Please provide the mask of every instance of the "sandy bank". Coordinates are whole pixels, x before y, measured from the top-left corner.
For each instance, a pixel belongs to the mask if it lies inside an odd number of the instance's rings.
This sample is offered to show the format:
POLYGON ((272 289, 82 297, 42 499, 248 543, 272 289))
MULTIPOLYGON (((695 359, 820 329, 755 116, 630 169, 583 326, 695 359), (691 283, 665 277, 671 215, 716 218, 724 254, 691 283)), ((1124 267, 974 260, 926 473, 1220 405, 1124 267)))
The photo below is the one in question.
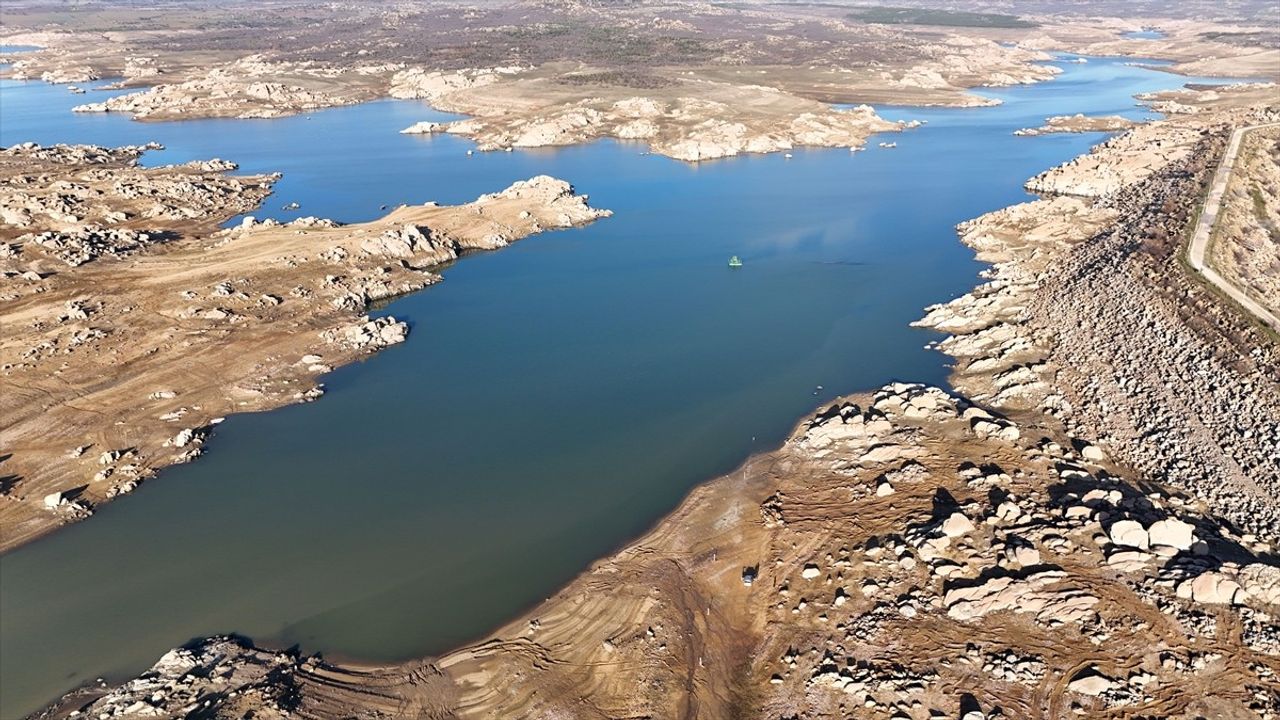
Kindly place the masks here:
POLYGON ((1280 567, 1275 561, 1275 488, 1266 482, 1280 398, 1275 348, 1181 272, 1178 246, 1226 128, 1261 109, 1227 107, 1146 126, 1052 172, 1062 188, 1099 188, 1098 167, 1117 168, 1096 193, 1057 194, 963 223, 960 237, 993 264, 987 285, 929 312, 923 323, 952 334, 940 347, 958 359, 953 383, 962 396, 907 382, 837 401, 802 421, 782 447, 698 488, 650 533, 593 566, 556 595, 476 644, 443 656, 389 667, 343 666, 217 638, 168 656, 136 681, 69 695, 50 716, 141 707, 167 717, 206 691, 206 675, 229 677, 235 692, 210 699, 215 713, 316 717, 376 711, 392 717, 769 717, 1026 718, 1160 716, 1277 717, 1280 567))
POLYGON ((210 698, 219 717, 252 710, 264 717, 321 717, 378 712, 390 717, 883 717, 887 713, 915 719, 941 716, 1052 718, 1078 710, 1099 718, 1151 706, 1172 717, 1208 706, 1227 713, 1263 712, 1276 683, 1265 658, 1280 647, 1280 634, 1266 611, 1280 600, 1280 568, 1258 559, 1272 548, 1236 534, 1188 496, 1133 480, 1094 446, 1047 426, 997 417, 933 387, 900 384, 834 403, 803 422, 783 447, 697 489, 649 534, 593 567, 553 597, 482 642, 436 659, 379 667, 339 666, 314 658, 268 652, 216 638, 191 650, 170 652, 154 669, 125 685, 72 694, 51 717, 81 708, 92 714, 139 706, 165 717, 199 698, 210 698), (1241 628, 1241 634, 1216 634, 1215 625, 1241 628), (203 676, 227 677, 215 690, 203 676))

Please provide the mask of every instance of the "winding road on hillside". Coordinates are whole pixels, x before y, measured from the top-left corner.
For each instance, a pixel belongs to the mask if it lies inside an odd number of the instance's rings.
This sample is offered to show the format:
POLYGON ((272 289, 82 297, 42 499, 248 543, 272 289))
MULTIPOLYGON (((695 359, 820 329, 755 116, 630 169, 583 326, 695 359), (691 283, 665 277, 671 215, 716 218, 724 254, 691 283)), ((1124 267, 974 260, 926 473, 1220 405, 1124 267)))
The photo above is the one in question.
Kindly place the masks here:
POLYGON ((1243 139, 1246 133, 1259 128, 1279 126, 1280 122, 1237 128, 1232 134, 1220 165, 1215 173, 1204 207, 1193 233, 1188 252, 1188 259, 1191 266, 1207 280, 1273 330, 1280 332, 1280 319, 1273 311, 1252 298, 1208 265, 1205 256, 1243 139))

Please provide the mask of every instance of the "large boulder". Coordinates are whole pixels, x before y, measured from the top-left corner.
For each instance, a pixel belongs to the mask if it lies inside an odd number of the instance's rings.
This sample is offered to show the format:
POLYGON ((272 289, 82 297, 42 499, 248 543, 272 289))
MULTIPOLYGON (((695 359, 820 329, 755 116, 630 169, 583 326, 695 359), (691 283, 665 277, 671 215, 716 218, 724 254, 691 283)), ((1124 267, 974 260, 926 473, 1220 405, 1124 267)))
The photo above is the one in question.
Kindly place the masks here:
POLYGON ((1157 521, 1150 526, 1147 531, 1151 545, 1171 547, 1181 551, 1189 550, 1196 541, 1193 525, 1175 518, 1170 518, 1157 521))
POLYGON ((1219 572, 1213 571, 1208 571, 1185 581, 1178 586, 1176 590, 1178 596, 1206 604, 1236 604, 1241 599, 1242 589, 1239 583, 1219 572))
POLYGON ((1265 604, 1280 605, 1280 566, 1257 563, 1251 563, 1241 568, 1237 578, 1243 589, 1245 596, 1252 601, 1265 604))
POLYGON ((1113 544, 1118 546, 1131 547, 1145 550, 1149 548, 1150 542, 1148 531, 1138 522, 1134 520, 1119 520, 1108 529, 1108 536, 1113 544))
POLYGON ((1113 687, 1114 681, 1090 668, 1082 672, 1070 681, 1068 685, 1068 691, 1090 696, 1096 696, 1100 695, 1113 687))
POLYGON ((972 531, 975 527, 972 521, 962 513, 956 511, 943 521, 940 528, 947 537, 953 538, 962 536, 972 531))

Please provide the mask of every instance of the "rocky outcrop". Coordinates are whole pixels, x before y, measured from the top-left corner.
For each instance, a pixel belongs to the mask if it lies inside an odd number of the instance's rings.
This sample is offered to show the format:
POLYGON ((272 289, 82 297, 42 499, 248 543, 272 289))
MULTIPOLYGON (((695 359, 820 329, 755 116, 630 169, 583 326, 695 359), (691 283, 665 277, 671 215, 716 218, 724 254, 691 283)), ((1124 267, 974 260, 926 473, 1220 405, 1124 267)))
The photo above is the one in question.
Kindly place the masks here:
POLYGON ((420 121, 400 131, 401 134, 431 134, 444 131, 446 124, 429 121, 420 121))
POLYGON ((306 216, 287 223, 248 217, 231 229, 217 226, 267 194, 272 178, 236 178, 221 174, 225 160, 148 169, 135 165, 139 149, 23 146, 0 153, 5 190, 22 198, 29 220, 24 227, 0 226, 0 266, 5 272, 0 353, 0 424, 5 428, 7 481, 0 496, 0 533, 7 548, 89 514, 97 505, 131 491, 162 468, 197 458, 211 429, 230 413, 267 409, 321 397, 318 375, 407 339, 409 324, 392 317, 368 317, 370 303, 422 289, 443 279, 433 269, 470 251, 498 249, 537 232, 589 223, 610 213, 593 207, 567 183, 544 175, 524 180, 462 206, 401 206, 380 220, 350 226, 306 216), (95 464, 85 450, 102 444, 102 422, 112 429, 106 464, 95 464), (45 508, 44 497, 74 491, 74 502, 45 508), (191 357, 200 357, 200 373, 192 373, 191 357))
MULTIPOLYGON (((86 225, 71 231, 48 231, 40 233, 23 235, 16 238, 18 248, 29 242, 71 267, 75 267, 104 256, 122 257, 147 245, 152 240, 149 234, 126 229, 103 228, 96 225, 86 225)), ((14 250, 15 255, 20 251, 14 250)))
POLYGON ((394 667, 351 668, 214 638, 166 655, 154 668, 124 685, 69 694, 48 716, 117 714, 124 707, 169 718, 198 698, 215 717, 248 712, 306 717, 360 716, 417 717, 426 706, 439 717, 596 717, 600 704, 625 717, 667 717, 692 701, 702 708, 695 716, 726 717, 733 701, 722 688, 751 687, 747 709, 762 717, 986 717, 1045 716, 1042 709, 1074 707, 1090 717, 1122 714, 1157 704, 1176 715, 1197 702, 1184 688, 1212 683, 1224 711, 1274 720, 1272 659, 1280 650, 1280 627, 1268 615, 1280 590, 1280 567, 1271 562, 1273 544, 1251 542, 1187 497, 1147 482, 1138 486, 1075 449, 1094 446, 1049 427, 996 417, 939 388, 899 382, 869 395, 840 399, 804 420, 782 448, 698 489, 661 524, 489 638, 435 660, 394 667), (980 420, 1018 431, 1003 437, 974 431, 980 420), (871 453, 885 447, 929 449, 916 457, 871 453), (505 677, 501 694, 476 678, 505 677))
POLYGON ((1089 616, 1098 598, 1078 588, 1072 587, 1067 573, 1060 570, 1041 570, 1022 577, 1008 576, 995 577, 977 584, 953 588, 946 593, 943 599, 948 615, 957 620, 970 620, 997 612, 1027 613, 1033 615, 1037 621, 1049 625, 1080 622, 1089 616))
POLYGON ((88 688, 81 692, 92 699, 82 706, 81 713, 93 718, 182 717, 216 706, 239 705, 254 706, 256 715, 268 717, 284 717, 297 708, 297 674, 317 665, 316 659, 299 657, 296 653, 266 651, 254 648, 246 640, 219 635, 188 647, 173 650, 165 654, 146 673, 110 691, 88 688))
MULTIPOLYGON (((351 67, 343 68, 312 62, 290 62, 272 61, 261 55, 252 55, 211 69, 179 82, 157 84, 144 90, 77 106, 73 110, 77 112, 117 112, 130 114, 136 119, 174 119, 184 117, 270 118, 323 108, 356 103, 376 97, 377 89, 368 83, 369 76, 387 72, 386 68, 351 67)), ((133 69, 148 78, 162 74, 151 64, 135 64, 133 69)))
POLYGON ((1155 174, 1186 158, 1202 134, 1200 128, 1162 123, 1140 126, 1096 146, 1091 152, 1034 177, 1025 184, 1030 192, 1095 198, 1109 195, 1155 174))
POLYGON ((409 68, 398 72, 392 77, 389 95, 396 98, 425 100, 434 104, 443 101, 450 95, 459 91, 485 86, 502 81, 505 77, 520 73, 524 68, 513 66, 505 67, 443 71, 429 70, 425 68, 409 68))
MULTIPOLYGON (((1043 175, 1051 187, 1093 198, 1056 196, 1000 211, 961 226, 961 238, 994 266, 986 273, 990 281, 972 293, 932 309, 921 324, 953 334, 937 346, 957 359, 955 384, 971 397, 1005 411, 1042 410, 1098 435, 1097 458, 1111 457, 1211 500, 1216 511, 1258 534, 1274 533, 1280 518, 1269 501, 1280 472, 1274 461, 1280 389, 1266 369, 1276 351, 1186 278, 1176 261, 1176 244, 1192 214, 1226 116, 1250 123, 1248 112, 1231 111, 1224 115, 1205 114, 1143 126, 1097 147, 1094 152, 1043 175)), ((1184 527, 1162 525, 1155 529, 1171 547, 1187 544, 1184 527)))
POLYGON ((1105 116, 1086 116, 1082 114, 1068 116, 1055 116, 1047 118, 1044 125, 1036 128, 1025 128, 1013 132, 1018 136, 1035 136, 1056 133, 1113 132, 1127 130, 1134 127, 1139 123, 1119 115, 1105 116))
MULTIPOLYGON (((905 129, 906 123, 884 121, 867 105, 845 110, 814 107, 783 117, 745 115, 730 105, 711 100, 685 96, 666 101, 634 96, 609 102, 594 98, 532 114, 481 116, 448 124, 445 131, 475 138, 481 150, 575 144, 602 137, 646 140, 654 152, 685 161, 707 160, 747 153, 769 153, 805 146, 860 148, 870 134, 905 129)), ((763 88, 750 88, 752 94, 778 96, 771 98, 744 99, 744 103, 768 104, 780 100, 783 94, 763 88)))
POLYGON ((327 342, 343 344, 353 349, 369 351, 379 349, 404 342, 408 334, 408 325, 389 316, 374 319, 364 318, 359 322, 342 328, 325 331, 322 336, 327 342))
POLYGON ((235 214, 252 208, 268 194, 276 176, 233 177, 222 174, 235 168, 234 164, 218 160, 167 167, 143 168, 138 163, 143 152, 163 149, 158 145, 112 148, 82 145, 41 146, 26 142, 0 151, 0 175, 6 180, 0 190, 0 240, 9 241, 0 255, 0 269, 11 276, 31 271, 39 275, 52 269, 41 261, 48 257, 73 268, 102 257, 121 257, 173 237, 167 230, 175 223, 188 222, 201 226, 200 220, 214 213, 235 214))

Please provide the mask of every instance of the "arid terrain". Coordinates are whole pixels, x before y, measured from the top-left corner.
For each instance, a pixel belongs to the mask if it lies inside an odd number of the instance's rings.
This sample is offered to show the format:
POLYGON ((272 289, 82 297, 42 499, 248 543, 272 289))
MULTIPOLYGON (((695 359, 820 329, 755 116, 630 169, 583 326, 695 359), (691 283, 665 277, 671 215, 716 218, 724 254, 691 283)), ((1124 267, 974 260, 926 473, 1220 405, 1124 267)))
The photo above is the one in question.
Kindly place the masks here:
MULTIPOLYGON (((1087 17, 845 12, 826 6, 657 4, 634 8, 579 4, 458 6, 358 4, 345 8, 254 3, 252 19, 231 7, 161 6, 153 15, 105 2, 69 16, 38 2, 5 6, 6 43, 34 43, 43 49, 18 55, 3 74, 66 83, 110 77, 138 90, 97 102, 89 91, 77 112, 124 112, 139 120, 166 121, 206 117, 274 117, 384 97, 415 98, 467 117, 450 123, 422 122, 402 128, 404 133, 453 133, 473 138, 480 151, 575 144, 606 137, 643 141, 654 152, 689 162, 809 146, 861 148, 872 133, 911 129, 916 123, 880 119, 864 102, 965 106, 995 102, 969 92, 974 87, 1034 83, 1052 78, 1059 69, 1042 63, 1046 50, 1140 54, 1152 49, 1171 59, 1218 57, 1221 73, 1276 75, 1270 42, 1224 42, 1201 32, 1207 27, 1246 28, 1246 14, 1222 15, 1213 25, 1175 18, 1160 22, 1162 41, 1128 39, 1122 34, 1149 24, 1087 17), (352 31, 336 35, 326 30, 339 15, 352 31)), ((7 151, 2 239, 11 282, 6 317, 23 330, 5 337, 5 370, 22 402, 11 404, 0 547, 14 547, 56 524, 42 505, 47 497, 60 520, 74 519, 175 459, 191 456, 187 443, 158 449, 170 436, 141 441, 140 429, 88 432, 96 413, 143 413, 136 399, 178 392, 155 369, 165 362, 153 354, 135 370, 147 388, 100 387, 112 404, 64 404, 86 390, 70 377, 93 378, 105 348, 118 349, 134 326, 107 327, 115 311, 74 288, 47 293, 72 275, 58 261, 99 283, 98 264, 77 269, 96 255, 132 255, 142 277, 156 272, 150 254, 171 255, 170 236, 222 247, 230 237, 320 236, 327 227, 246 229, 208 240, 220 222, 252 208, 269 188, 270 178, 234 180, 220 174, 230 163, 146 173, 90 157, 48 165, 59 153, 104 153, 112 150, 14 149, 7 151), (46 386, 53 357, 59 362, 58 393, 46 386), (61 356, 73 351, 84 367, 61 356)), ((238 277, 230 265, 201 277, 210 288, 180 287, 165 318, 212 321, 194 332, 211 336, 251 327, 333 327, 300 307, 346 312, 354 321, 366 302, 422 287, 435 277, 424 263, 398 259, 379 268, 362 262, 361 273, 325 281, 329 294, 290 281, 294 268, 282 267, 273 289, 234 287, 238 277), (324 302, 291 300, 306 291, 324 302)), ((196 414, 194 399, 158 398, 145 434, 202 428, 234 409, 264 409, 314 394, 307 372, 279 374, 280 356, 265 365, 257 357, 218 382, 227 404, 196 414)), ((1124 161, 1086 159, 1069 174, 1048 174, 1027 184, 1035 191, 1095 196, 1114 192, 1147 172, 1146 154, 1166 155, 1166 136, 1184 153, 1204 122, 1140 129, 1114 142, 1124 161)), ((1191 114, 1198 102, 1263 103, 1275 86, 1262 81, 1147 98, 1154 110, 1191 114)), ((431 262, 448 261, 457 250, 495 247, 544 225, 531 222, 478 228, 449 253, 429 248, 431 262)), ((1059 116, 1018 134, 1123 130, 1134 123, 1121 117, 1059 116)), ((240 263, 243 244, 219 256, 240 263)), ((134 423, 115 416, 113 429, 134 423)), ((325 354, 300 347, 299 357, 325 354)))
MULTIPOLYGON (((390 666, 359 666, 216 636, 172 651, 136 679, 75 689, 38 717, 797 718, 1280 718, 1280 352, 1273 333, 1214 292, 1184 261, 1187 238, 1233 129, 1280 121, 1280 47, 1273 10, 1250 3, 1190 3, 1179 12, 1141 2, 1118 20, 1116 3, 1083 2, 1075 17, 1054 13, 1050 3, 965 4, 943 12, 912 1, 890 11, 829 4, 295 5, 264 3, 250 21, 231 6, 173 6, 145 19, 136 8, 103 3, 72 14, 39 2, 0 10, 8 39, 46 47, 12 64, 9 75, 71 83, 113 77, 136 92, 79 108, 165 122, 198 117, 273 117, 383 97, 418 98, 467 118, 405 127, 405 132, 464 134, 486 150, 574 144, 607 137, 646 141, 653 152, 689 162, 804 146, 860 148, 871 133, 908 129, 857 103, 977 106, 972 88, 1049 80, 1045 51, 1168 59, 1170 72, 1259 77, 1253 84, 1187 88, 1137 98, 1166 118, 1141 124, 1118 116, 1059 115, 1017 134, 1116 131, 1087 154, 1026 180, 1034 199, 961 223, 958 237, 989 265, 982 286, 925 312, 918 324, 947 335, 936 346, 954 360, 950 390, 901 381, 815 409, 782 445, 699 487, 648 532, 485 639, 441 656, 390 666), (327 28, 338 16, 352 29, 338 38, 327 28), (1125 37, 1146 27, 1163 32, 1156 40, 1125 37)), ((223 159, 143 169, 144 147, 23 146, 0 150, 1 390, 4 395, 0 551, 82 518, 170 464, 192 460, 223 416, 318 398, 318 375, 406 339, 406 323, 367 315, 370 303, 439 282, 439 268, 467 251, 497 249, 541 230, 572 227, 606 217, 566 182, 541 175, 461 206, 400 206, 374 222, 344 225, 317 218, 220 226, 260 204, 276 177, 240 175, 223 159)), ((1280 181, 1276 131, 1247 135, 1211 248, 1213 264, 1274 309, 1280 300, 1280 181)))
POLYGON ((83 518, 97 505, 131 490, 162 467, 196 458, 210 429, 229 413, 264 410, 320 396, 315 377, 372 351, 403 341, 410 328, 393 317, 368 318, 369 303, 423 288, 442 279, 434 270, 469 250, 494 250, 543 229, 571 227, 609 214, 592 208, 564 182, 541 175, 460 207, 400 207, 375 222, 350 225, 309 217, 282 224, 249 218, 233 229, 217 230, 219 222, 253 207, 268 193, 272 178, 226 176, 234 166, 222 161, 145 170, 136 164, 143 149, 20 145, 0 152, 5 220, 0 236, 5 295, 0 320, 7 329, 0 347, 6 401, 0 419, 5 431, 5 486, 0 505, 3 547, 10 548, 65 522, 83 518))
POLYGON ((9 76, 70 83, 119 76, 116 85, 140 90, 101 102, 86 94, 83 112, 121 112, 146 120, 210 117, 273 117, 389 96, 426 99, 437 107, 471 116, 447 126, 418 128, 420 132, 447 131, 473 137, 484 150, 571 144, 606 137, 647 141, 656 152, 687 161, 811 146, 859 148, 868 134, 889 128, 868 109, 833 109, 826 103, 970 106, 990 103, 969 89, 1049 80, 1057 69, 1039 63, 1052 51, 1168 58, 1173 72, 1270 77, 1280 76, 1280 49, 1269 45, 1269 32, 1236 19, 1209 23, 1169 18, 1158 25, 1167 36, 1157 41, 1126 38, 1123 33, 1145 26, 1134 21, 1031 15, 1010 27, 944 15, 912 15, 918 23, 888 22, 830 5, 759 3, 720 5, 674 2, 626 6, 567 3, 528 5, 426 5, 257 6, 250 22, 232 6, 178 9, 146 18, 109 4, 68 18, 37 2, 6 9, 6 25, 31 29, 10 35, 6 42, 42 44, 46 50, 16 58, 9 76), (337 36, 326 31, 337 14, 351 31, 337 36))
POLYGON ((594 567, 556 596, 485 641, 434 660, 389 667, 341 667, 313 657, 258 650, 235 638, 216 638, 166 655, 151 671, 121 686, 74 692, 44 716, 63 717, 73 708, 111 717, 144 711, 168 716, 202 705, 213 717, 488 717, 1049 718, 1064 717, 1275 718, 1280 629, 1271 615, 1280 597, 1274 545, 1215 519, 1191 496, 1113 473, 1117 466, 1099 447, 1043 426, 1017 424, 934 388, 903 383, 827 407, 801 425, 786 446, 698 489, 652 532, 594 567))
POLYGON ((1210 251, 1212 265, 1225 271, 1226 276, 1268 306, 1274 308, 1280 307, 1280 128, 1268 127, 1252 131, 1245 137, 1235 172, 1228 190, 1215 244, 1211 242, 1210 251))
POLYGON ((950 334, 940 347, 957 359, 953 393, 905 382, 837 402, 801 423, 783 447, 699 488, 648 534, 594 566, 562 591, 483 641, 440 657, 396 666, 358 667, 256 648, 241 638, 215 638, 171 653, 135 681, 72 693, 45 716, 62 717, 73 708, 108 717, 141 711, 175 714, 199 705, 218 717, 478 717, 1057 718, 1061 717, 1280 718, 1280 569, 1276 552, 1276 429, 1280 427, 1280 357, 1266 335, 1184 273, 1178 251, 1231 126, 1274 117, 1274 108, 1220 97, 1192 99, 1200 109, 1130 131, 1099 146, 1089 155, 1029 180, 1045 197, 962 224, 960 237, 992 265, 987 285, 935 309, 921 322, 950 334))

